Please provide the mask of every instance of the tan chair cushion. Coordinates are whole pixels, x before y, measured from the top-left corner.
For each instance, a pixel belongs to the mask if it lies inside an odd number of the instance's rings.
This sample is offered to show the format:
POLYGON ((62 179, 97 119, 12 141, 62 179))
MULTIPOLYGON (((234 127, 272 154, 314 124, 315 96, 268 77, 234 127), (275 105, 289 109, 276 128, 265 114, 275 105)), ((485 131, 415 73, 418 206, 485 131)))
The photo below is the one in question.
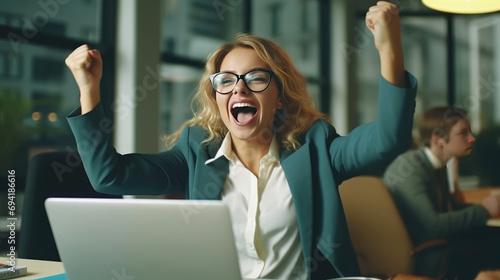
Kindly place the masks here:
POLYGON ((413 273, 413 260, 411 256, 413 247, 407 231, 391 195, 380 178, 368 176, 359 176, 346 181, 340 186, 340 192, 350 234, 362 274, 368 276, 374 276, 379 275, 388 276, 403 273, 413 273))

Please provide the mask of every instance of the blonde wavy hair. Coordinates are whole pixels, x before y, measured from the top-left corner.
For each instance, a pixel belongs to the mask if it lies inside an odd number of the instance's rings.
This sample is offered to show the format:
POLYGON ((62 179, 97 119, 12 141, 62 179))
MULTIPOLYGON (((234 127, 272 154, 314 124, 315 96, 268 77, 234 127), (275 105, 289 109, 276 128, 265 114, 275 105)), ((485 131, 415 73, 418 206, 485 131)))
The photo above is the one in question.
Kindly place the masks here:
POLYGON ((233 42, 222 45, 209 56, 196 93, 191 103, 191 108, 195 116, 186 122, 173 134, 165 138, 167 147, 172 147, 178 140, 185 126, 200 126, 208 132, 208 136, 202 143, 207 143, 215 140, 221 142, 228 131, 220 115, 216 101, 216 93, 211 84, 209 76, 220 71, 220 67, 225 56, 232 50, 236 48, 250 48, 256 51, 257 55, 263 60, 274 74, 274 78, 278 85, 279 97, 284 106, 282 110, 277 110, 273 127, 273 131, 284 148, 288 150, 297 150, 300 146, 299 137, 308 130, 316 120, 321 119, 330 122, 328 116, 320 112, 315 108, 313 99, 306 89, 306 80, 294 66, 292 61, 284 49, 273 41, 250 34, 238 34, 233 42))

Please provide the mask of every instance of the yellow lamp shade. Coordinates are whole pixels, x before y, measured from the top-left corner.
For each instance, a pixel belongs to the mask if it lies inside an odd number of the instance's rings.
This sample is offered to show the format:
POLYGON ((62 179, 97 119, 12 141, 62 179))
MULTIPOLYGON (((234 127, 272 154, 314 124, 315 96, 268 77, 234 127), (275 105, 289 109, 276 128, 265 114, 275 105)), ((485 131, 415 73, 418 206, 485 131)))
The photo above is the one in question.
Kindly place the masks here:
POLYGON ((422 0, 423 4, 432 9, 444 12, 452 13, 465 14, 473 14, 488 13, 493 12, 500 11, 500 0, 422 0))

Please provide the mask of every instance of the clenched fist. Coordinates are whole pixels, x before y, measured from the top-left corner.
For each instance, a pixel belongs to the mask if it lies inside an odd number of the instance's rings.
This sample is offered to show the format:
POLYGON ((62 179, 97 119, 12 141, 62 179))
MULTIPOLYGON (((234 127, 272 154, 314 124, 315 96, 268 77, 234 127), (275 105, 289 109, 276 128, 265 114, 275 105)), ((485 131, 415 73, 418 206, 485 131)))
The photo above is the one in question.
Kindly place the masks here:
POLYGON ((370 7, 366 15, 366 25, 374 36, 375 46, 379 52, 388 51, 398 51, 401 46, 399 14, 398 7, 394 4, 380 0, 375 6, 370 7))
POLYGON ((404 61, 401 40, 401 35, 398 9, 396 5, 385 1, 380 1, 374 6, 370 7, 366 15, 366 25, 374 36, 374 42, 380 56, 381 62, 381 73, 384 78, 396 86, 403 87, 405 86, 404 74, 404 61))
POLYGON ((499 216, 500 214, 500 195, 493 195, 487 197, 481 201, 481 205, 485 208, 492 217, 499 216))
POLYGON ((83 114, 93 109, 100 101, 99 94, 99 86, 103 70, 101 54, 96 50, 90 50, 88 45, 84 44, 76 49, 66 58, 65 63, 72 73, 79 88, 80 92, 80 101, 82 109, 82 114, 83 114))

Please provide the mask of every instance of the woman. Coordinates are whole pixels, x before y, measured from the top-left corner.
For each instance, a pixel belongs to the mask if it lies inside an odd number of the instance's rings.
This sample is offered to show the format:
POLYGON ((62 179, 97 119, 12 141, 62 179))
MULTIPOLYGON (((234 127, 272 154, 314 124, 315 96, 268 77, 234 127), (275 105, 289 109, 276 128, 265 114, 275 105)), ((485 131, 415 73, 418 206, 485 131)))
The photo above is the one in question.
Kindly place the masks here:
POLYGON ((119 155, 112 146, 109 134, 103 133, 101 141, 90 143, 85 138, 85 132, 99 130, 99 123, 104 117, 99 100, 99 81, 102 74, 102 63, 99 53, 85 45, 75 50, 66 61, 76 80, 80 90, 81 109, 72 113, 68 119, 76 138, 81 156, 92 184, 100 192, 119 194, 149 194, 184 193, 188 199, 220 199, 227 204, 231 214, 243 278, 312 279, 323 279, 339 276, 359 275, 359 269, 350 241, 337 187, 342 181, 359 174, 375 165, 388 163, 396 156, 408 148, 410 142, 416 87, 416 80, 404 71, 397 6, 386 2, 379 2, 367 12, 366 24, 372 32, 381 58, 380 101, 379 115, 376 121, 358 128, 345 137, 340 137, 324 115, 312 108, 310 97, 306 91, 306 83, 282 48, 270 41, 252 35, 241 35, 232 43, 221 46, 209 58, 195 99, 197 103, 195 115, 179 132, 170 138, 173 147, 167 151, 156 155, 119 155))

